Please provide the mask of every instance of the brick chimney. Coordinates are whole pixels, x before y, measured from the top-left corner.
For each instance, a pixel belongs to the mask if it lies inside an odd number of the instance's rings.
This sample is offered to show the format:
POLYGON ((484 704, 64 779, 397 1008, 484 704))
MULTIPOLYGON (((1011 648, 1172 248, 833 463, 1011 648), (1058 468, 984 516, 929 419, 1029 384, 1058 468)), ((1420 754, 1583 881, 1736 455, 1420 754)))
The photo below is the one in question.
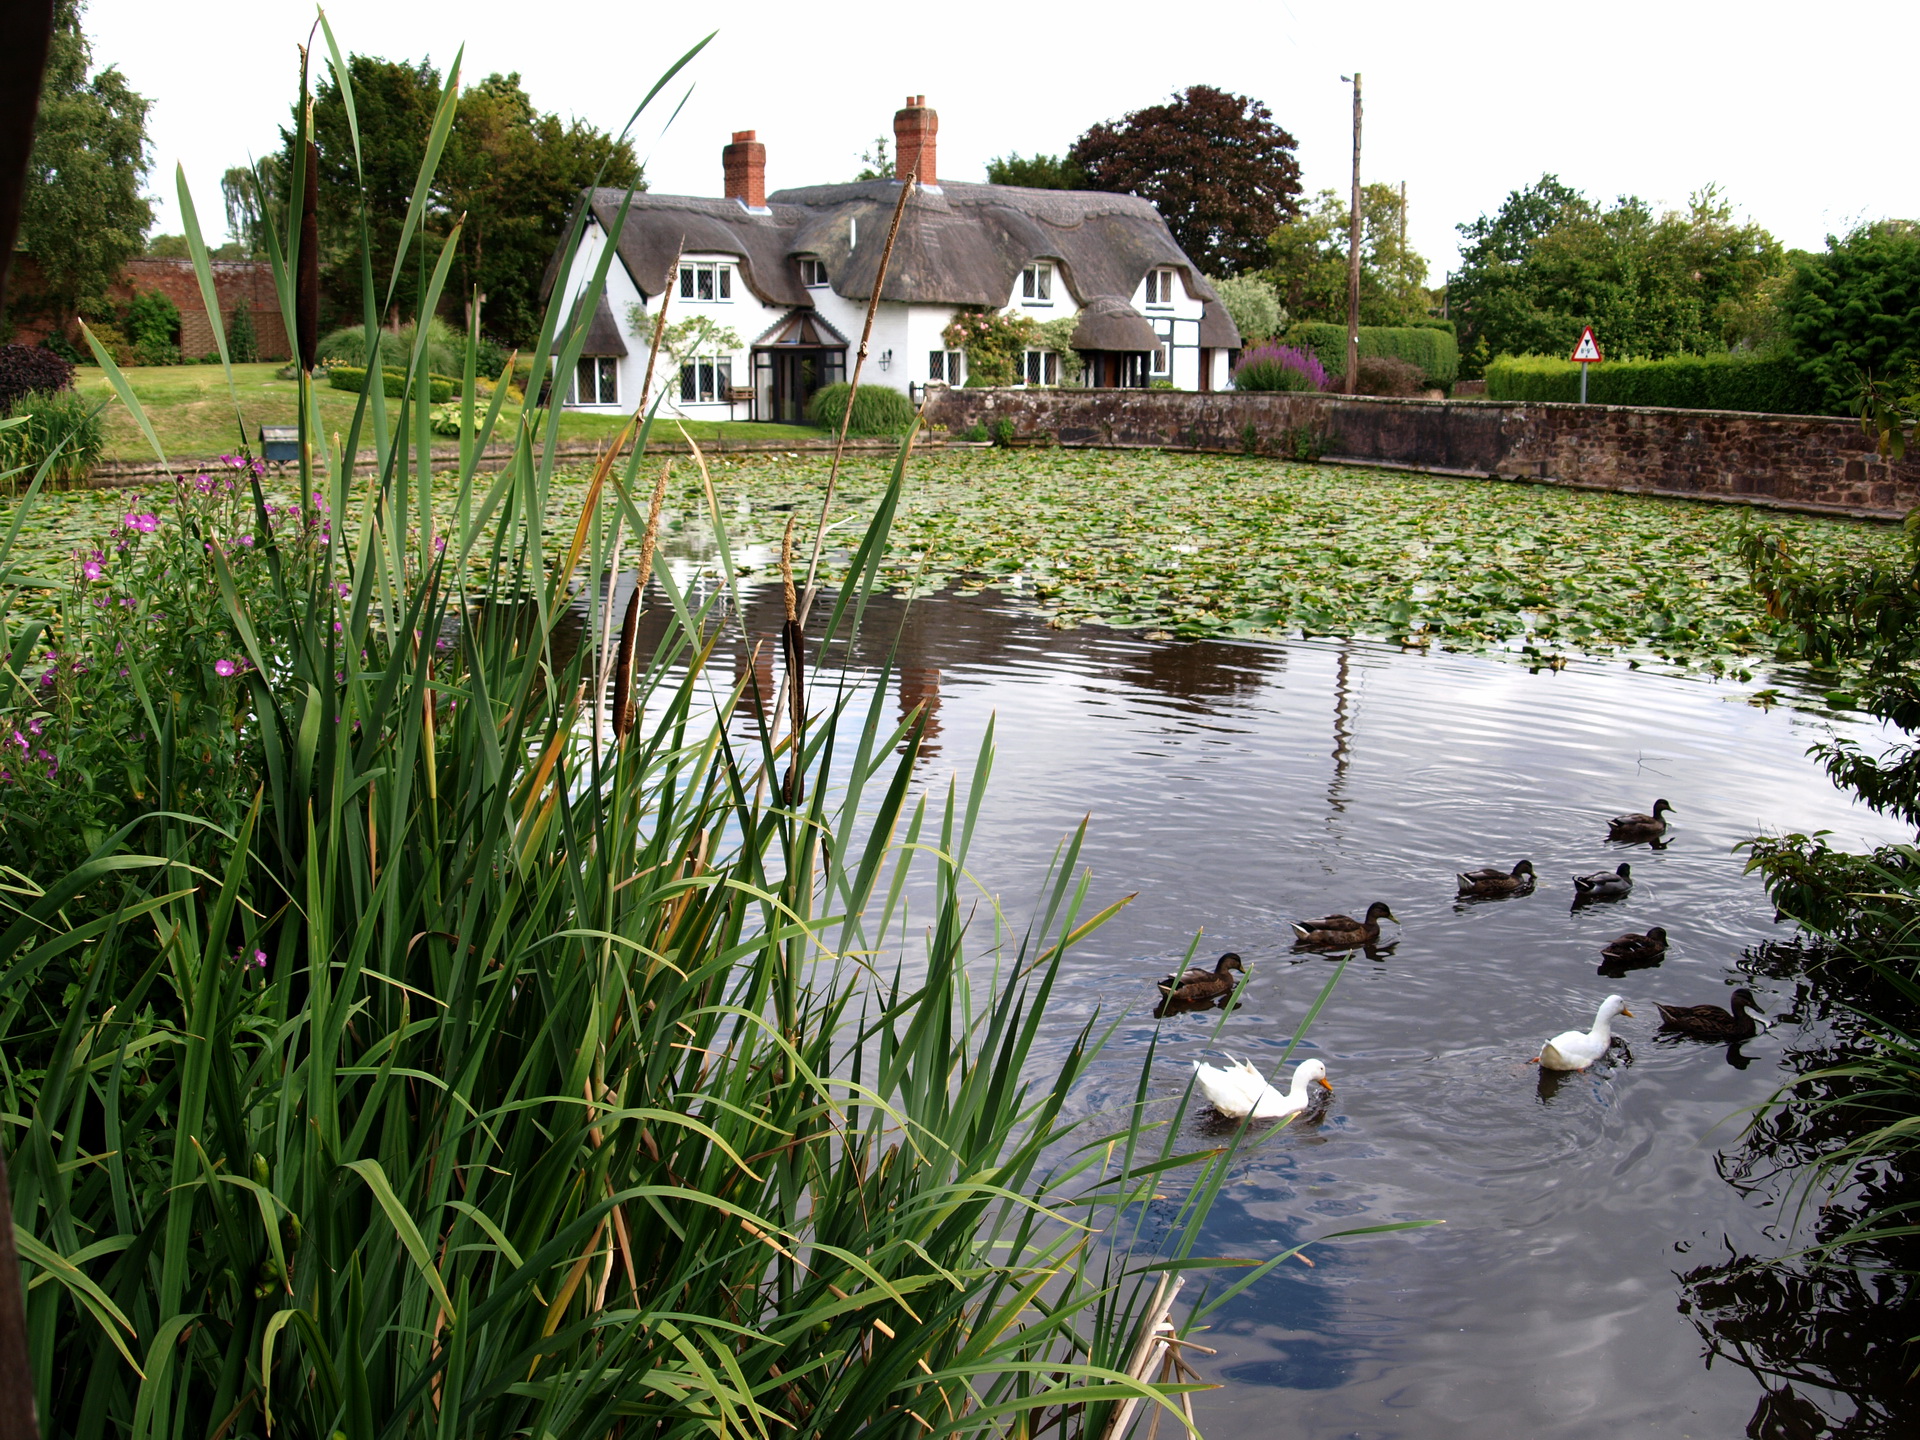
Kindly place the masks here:
POLYGON ((765 183, 766 147, 756 140, 756 130, 733 131, 732 142, 723 149, 723 165, 725 181, 725 197, 740 200, 748 209, 766 209, 765 183))
POLYGON ((906 97, 906 106, 895 113, 893 124, 895 142, 896 178, 903 181, 917 170, 917 183, 930 187, 937 186, 936 147, 938 124, 937 112, 926 106, 924 95, 906 97))

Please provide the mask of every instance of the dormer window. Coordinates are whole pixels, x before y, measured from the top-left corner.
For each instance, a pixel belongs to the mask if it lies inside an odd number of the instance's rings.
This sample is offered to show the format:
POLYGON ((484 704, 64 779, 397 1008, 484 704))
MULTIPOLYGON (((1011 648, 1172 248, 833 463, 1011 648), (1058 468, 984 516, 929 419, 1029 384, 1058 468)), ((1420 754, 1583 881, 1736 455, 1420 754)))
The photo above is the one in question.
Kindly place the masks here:
POLYGON ((803 256, 799 261, 800 273, 803 286, 810 289, 827 287, 829 283, 828 273, 824 262, 817 258, 803 256))
POLYGON ((1150 307, 1168 307, 1174 303, 1174 284, 1175 272, 1171 269, 1157 269, 1149 271, 1146 277, 1146 289, 1145 304, 1150 307))
POLYGON ((1050 305, 1054 266, 1047 262, 1039 262, 1023 268, 1021 286, 1021 298, 1024 303, 1035 305, 1050 305))
POLYGON ((679 298, 683 300, 704 301, 730 301, 732 265, 715 262, 685 262, 679 268, 679 298))

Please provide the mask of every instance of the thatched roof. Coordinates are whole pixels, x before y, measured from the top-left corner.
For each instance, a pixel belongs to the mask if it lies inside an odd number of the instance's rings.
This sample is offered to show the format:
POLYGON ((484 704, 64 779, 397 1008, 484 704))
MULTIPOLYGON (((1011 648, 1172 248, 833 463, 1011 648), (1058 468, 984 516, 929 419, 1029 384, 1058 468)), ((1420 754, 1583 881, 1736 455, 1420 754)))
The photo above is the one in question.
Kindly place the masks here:
MULTIPOLYGON (((1023 267, 1040 259, 1056 261, 1063 281, 1084 310, 1105 299, 1126 307, 1149 269, 1168 266, 1182 271, 1189 292, 1207 301, 1202 343, 1233 348, 1240 340, 1206 279, 1178 246, 1152 204, 1133 196, 972 184, 917 189, 907 205, 881 297, 885 300, 998 308, 1006 304, 1023 267)), ((602 228, 618 232, 618 256, 637 288, 650 298, 669 285, 674 261, 682 252, 736 255, 743 284, 767 304, 812 308, 795 260, 808 255, 824 261, 835 293, 856 302, 869 299, 900 184, 892 180, 788 189, 769 196, 764 212, 750 211, 736 199, 636 194, 622 223, 623 189, 598 189, 582 196, 602 228)), ((557 252, 542 290, 549 290, 558 278, 557 252)))
POLYGON ((584 356, 607 357, 625 357, 629 351, 606 298, 603 293, 591 320, 581 353, 584 356))
POLYGON ((1199 332, 1199 345, 1207 348, 1240 349, 1243 342, 1235 324, 1222 303, 1216 299, 1210 299, 1204 305, 1199 332))
POLYGON ((1109 296, 1097 298, 1083 308, 1071 340, 1074 349, 1085 351, 1147 352, 1156 349, 1160 341, 1146 320, 1124 300, 1109 296))

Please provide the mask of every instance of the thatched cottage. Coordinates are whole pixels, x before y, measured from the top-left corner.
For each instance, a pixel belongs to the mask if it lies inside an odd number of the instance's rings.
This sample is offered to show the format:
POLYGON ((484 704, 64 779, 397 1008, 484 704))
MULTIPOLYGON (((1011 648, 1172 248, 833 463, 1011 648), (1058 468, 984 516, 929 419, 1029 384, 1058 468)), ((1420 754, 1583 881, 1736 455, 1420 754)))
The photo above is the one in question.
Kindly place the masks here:
MULTIPOLYGON (((1188 391, 1225 388, 1228 354, 1241 340, 1217 296, 1148 201, 1124 195, 938 182, 935 112, 916 95, 894 116, 897 179, 806 187, 764 194, 766 150, 753 131, 736 132, 723 152, 724 196, 634 195, 622 219, 626 191, 602 189, 583 193, 585 235, 564 275, 561 252, 550 263, 545 289, 579 303, 610 243, 616 250, 566 397, 578 408, 620 410, 639 404, 656 314, 665 295, 670 325, 706 316, 707 344, 658 361, 654 384, 669 410, 692 417, 799 421, 814 390, 848 376, 903 177, 917 173, 882 290, 862 381, 916 393, 926 385, 966 383, 966 357, 942 338, 953 318, 972 308, 1049 319, 1077 317, 1070 344, 1083 360, 1083 385, 1144 388, 1159 380, 1188 391)), ((1059 354, 1033 349, 1020 361, 1020 384, 1059 384, 1059 354)))

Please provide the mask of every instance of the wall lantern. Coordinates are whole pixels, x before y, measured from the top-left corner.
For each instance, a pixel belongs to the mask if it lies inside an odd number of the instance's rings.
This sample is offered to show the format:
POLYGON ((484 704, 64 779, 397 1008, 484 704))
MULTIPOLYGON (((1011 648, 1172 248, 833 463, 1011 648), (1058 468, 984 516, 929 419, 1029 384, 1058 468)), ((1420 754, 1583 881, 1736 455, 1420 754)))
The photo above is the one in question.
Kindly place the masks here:
POLYGON ((889 370, 891 365, 893 353, 891 349, 882 350, 878 360, 879 368, 883 371, 889 370))

